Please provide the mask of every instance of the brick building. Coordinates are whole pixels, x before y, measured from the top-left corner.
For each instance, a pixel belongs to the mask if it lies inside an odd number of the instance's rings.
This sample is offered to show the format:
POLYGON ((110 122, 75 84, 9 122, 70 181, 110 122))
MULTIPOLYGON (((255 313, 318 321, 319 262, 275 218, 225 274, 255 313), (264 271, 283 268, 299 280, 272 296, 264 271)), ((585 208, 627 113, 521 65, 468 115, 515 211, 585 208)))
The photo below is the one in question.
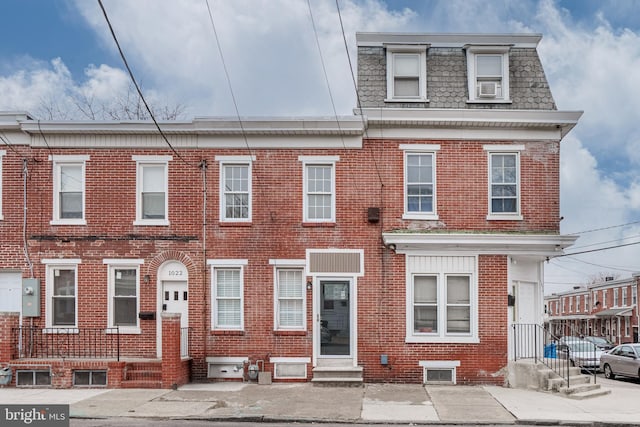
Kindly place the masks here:
POLYGON ((149 122, 73 122, 39 121, 24 113, 1 113, 0 124, 5 146, 0 151, 2 204, 1 209, 0 292, 7 296, 0 311, 23 313, 0 315, 0 333, 11 338, 11 346, 0 347, 0 362, 9 362, 20 384, 137 386, 169 386, 191 380, 255 379, 259 372, 269 373, 273 381, 352 381, 502 383, 510 349, 508 329, 512 323, 542 323, 542 260, 570 245, 576 238, 559 234, 559 142, 577 123, 581 112, 557 111, 537 53, 539 35, 477 35, 358 33, 358 107, 349 117, 249 118, 197 118, 190 121, 161 123, 162 134, 149 122))
POLYGON ((577 287, 570 291, 545 296, 545 322, 551 332, 558 337, 565 336, 577 336, 581 335, 603 337, 615 344, 638 342, 638 303, 637 299, 640 274, 636 273, 630 278, 607 280, 582 287, 577 287))

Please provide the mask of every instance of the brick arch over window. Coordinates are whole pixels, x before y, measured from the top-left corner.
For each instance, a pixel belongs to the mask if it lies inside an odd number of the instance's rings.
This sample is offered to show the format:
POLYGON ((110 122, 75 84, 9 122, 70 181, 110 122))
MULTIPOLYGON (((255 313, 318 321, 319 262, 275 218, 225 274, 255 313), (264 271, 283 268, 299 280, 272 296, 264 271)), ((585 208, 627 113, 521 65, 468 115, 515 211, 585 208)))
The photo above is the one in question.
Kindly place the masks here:
POLYGON ((166 251, 159 254, 148 264, 146 274, 150 276, 155 277, 157 273, 160 266, 167 261, 178 261, 182 263, 187 269, 190 277, 194 276, 196 272, 194 261, 186 254, 180 251, 170 250, 171 251, 166 251))

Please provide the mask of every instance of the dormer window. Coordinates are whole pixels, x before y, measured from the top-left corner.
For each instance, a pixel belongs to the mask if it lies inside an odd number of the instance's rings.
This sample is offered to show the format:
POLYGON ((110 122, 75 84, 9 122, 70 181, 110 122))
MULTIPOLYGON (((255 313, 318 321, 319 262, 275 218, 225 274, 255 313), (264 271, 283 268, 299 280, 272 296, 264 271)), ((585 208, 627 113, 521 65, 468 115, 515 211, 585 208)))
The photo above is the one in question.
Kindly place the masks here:
POLYGON ((466 50, 467 52, 467 63, 469 82, 468 81, 469 98, 468 102, 483 103, 502 103, 511 102, 509 96, 509 46, 468 46, 466 50))
POLYGON ((427 102, 426 95, 426 45, 412 46, 394 45, 387 47, 387 102, 427 102))

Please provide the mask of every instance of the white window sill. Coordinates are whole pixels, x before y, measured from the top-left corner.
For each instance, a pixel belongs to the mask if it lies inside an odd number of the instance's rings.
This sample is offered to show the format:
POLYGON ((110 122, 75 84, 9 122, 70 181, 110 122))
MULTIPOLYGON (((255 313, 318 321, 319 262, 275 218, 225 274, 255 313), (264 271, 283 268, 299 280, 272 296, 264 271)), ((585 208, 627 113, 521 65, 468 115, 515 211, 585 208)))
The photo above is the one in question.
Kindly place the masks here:
POLYGON ((384 102, 389 103, 426 103, 430 102, 429 99, 425 98, 386 98, 385 97, 384 102))
POLYGON ((141 329, 138 327, 119 327, 118 331, 115 330, 116 326, 112 326, 105 332, 108 334, 117 334, 119 333, 120 335, 125 334, 141 334, 141 329))
POLYGON ((251 218, 222 218, 221 220, 220 218, 220 223, 232 223, 230 224, 237 223, 251 224, 252 220, 251 218))
POLYGON ((511 104, 513 100, 509 99, 505 99, 485 98, 480 98, 476 99, 469 99, 465 102, 468 104, 484 104, 488 103, 501 104, 511 104))
POLYGON ((169 226, 170 224, 171 223, 167 220, 137 220, 133 222, 134 227, 135 226, 169 226))
POLYGON ((50 225, 87 225, 87 224, 86 220, 82 219, 60 219, 56 220, 52 220, 50 221, 50 225))
POLYGON ((430 214, 428 213, 426 214, 410 213, 407 213, 403 214, 402 219, 409 220, 439 220, 439 215, 434 213, 430 214))
POLYGON ((76 327, 65 327, 51 326, 47 326, 42 332, 46 334, 78 334, 80 330, 76 327))
POLYGON ((523 220, 523 216, 519 214, 490 214, 485 218, 488 220, 492 220, 511 221, 521 221, 523 220))
POLYGON ((405 343, 439 343, 454 344, 459 343, 472 344, 476 344, 480 342, 479 338, 474 336, 424 336, 410 335, 405 338, 405 343))

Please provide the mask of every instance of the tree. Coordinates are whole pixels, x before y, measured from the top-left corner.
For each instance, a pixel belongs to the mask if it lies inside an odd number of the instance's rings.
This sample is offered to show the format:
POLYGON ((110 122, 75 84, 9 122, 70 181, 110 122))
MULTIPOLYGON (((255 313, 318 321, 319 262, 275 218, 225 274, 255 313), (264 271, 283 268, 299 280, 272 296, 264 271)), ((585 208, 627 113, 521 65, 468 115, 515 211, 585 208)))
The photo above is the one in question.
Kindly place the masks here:
MULTIPOLYGON (((150 120, 151 117, 138 93, 133 85, 129 84, 128 89, 121 94, 116 94, 111 100, 99 99, 95 94, 79 90, 69 93, 62 97, 43 99, 34 112, 35 116, 48 120, 102 120, 117 121, 150 120)), ((145 98, 156 120, 176 120, 182 118, 185 112, 185 106, 181 104, 172 104, 162 103, 153 95, 145 98)))

